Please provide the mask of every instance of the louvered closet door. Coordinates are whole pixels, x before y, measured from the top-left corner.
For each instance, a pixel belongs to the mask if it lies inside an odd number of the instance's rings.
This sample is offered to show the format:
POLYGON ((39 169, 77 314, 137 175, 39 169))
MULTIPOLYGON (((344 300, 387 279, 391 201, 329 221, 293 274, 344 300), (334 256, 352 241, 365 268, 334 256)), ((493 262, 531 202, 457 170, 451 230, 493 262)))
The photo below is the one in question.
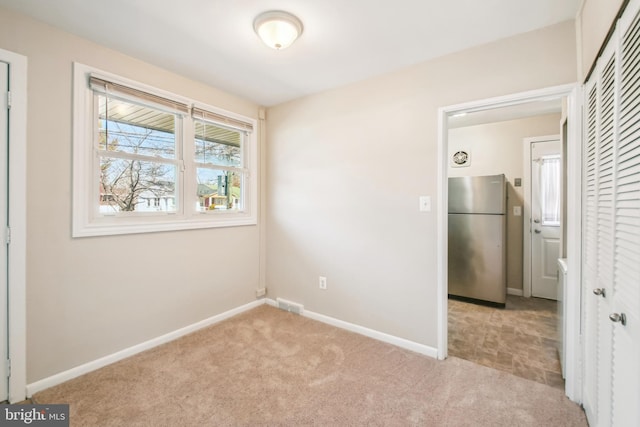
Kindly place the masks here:
POLYGON ((614 35, 599 60, 592 77, 585 87, 584 201, 583 212, 584 238, 583 261, 584 329, 585 342, 583 403, 591 426, 640 426, 640 18, 640 0, 632 0, 618 24, 614 35))
POLYGON ((585 366, 589 367, 585 376, 585 407, 591 425, 608 425, 611 412, 611 395, 612 325, 608 318, 611 311, 611 295, 613 291, 613 221, 614 152, 615 76, 616 65, 615 50, 613 46, 606 50, 600 60, 604 65, 587 86, 586 114, 585 177, 584 234, 585 238, 584 263, 583 268, 585 280, 585 366))
POLYGON ((618 135, 616 163, 614 255, 613 306, 613 317, 624 315, 626 322, 619 321, 614 324, 613 333, 613 356, 612 425, 621 425, 640 426, 640 19, 638 2, 633 2, 636 7, 633 15, 627 13, 620 23, 621 34, 618 135))

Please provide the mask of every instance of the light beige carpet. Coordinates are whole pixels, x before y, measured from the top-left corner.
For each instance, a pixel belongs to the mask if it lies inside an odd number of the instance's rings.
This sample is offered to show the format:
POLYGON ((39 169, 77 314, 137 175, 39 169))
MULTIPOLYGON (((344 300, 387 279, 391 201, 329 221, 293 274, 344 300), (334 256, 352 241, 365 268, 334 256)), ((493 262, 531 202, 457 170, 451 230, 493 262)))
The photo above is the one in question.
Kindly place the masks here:
POLYGON ((38 403, 70 403, 71 426, 296 426, 303 425, 338 426, 587 426, 585 416, 580 407, 567 399, 560 390, 456 358, 440 361, 267 306, 262 306, 221 323, 36 394, 33 399, 38 403))

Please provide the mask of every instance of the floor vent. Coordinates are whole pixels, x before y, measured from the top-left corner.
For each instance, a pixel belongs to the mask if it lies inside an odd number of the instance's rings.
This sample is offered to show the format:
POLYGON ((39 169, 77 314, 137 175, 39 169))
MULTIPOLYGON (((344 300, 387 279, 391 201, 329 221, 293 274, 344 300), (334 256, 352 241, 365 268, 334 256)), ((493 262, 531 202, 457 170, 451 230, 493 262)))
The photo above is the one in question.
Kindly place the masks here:
POLYGON ((300 315, 303 311, 304 309, 303 305, 282 299, 283 298, 277 298, 277 307, 283 310, 300 315))

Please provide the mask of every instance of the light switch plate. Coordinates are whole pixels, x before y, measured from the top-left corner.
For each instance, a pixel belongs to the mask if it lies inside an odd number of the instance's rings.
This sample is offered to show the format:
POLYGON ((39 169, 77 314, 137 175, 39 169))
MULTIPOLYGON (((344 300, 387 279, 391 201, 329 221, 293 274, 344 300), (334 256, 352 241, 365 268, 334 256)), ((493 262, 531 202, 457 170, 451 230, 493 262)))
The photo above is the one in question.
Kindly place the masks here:
POLYGON ((513 215, 516 216, 521 216, 522 214, 522 210, 521 206, 514 206, 513 209, 513 215))
POLYGON ((431 197, 429 196, 420 196, 419 199, 419 210, 422 212, 430 212, 431 210, 431 197))

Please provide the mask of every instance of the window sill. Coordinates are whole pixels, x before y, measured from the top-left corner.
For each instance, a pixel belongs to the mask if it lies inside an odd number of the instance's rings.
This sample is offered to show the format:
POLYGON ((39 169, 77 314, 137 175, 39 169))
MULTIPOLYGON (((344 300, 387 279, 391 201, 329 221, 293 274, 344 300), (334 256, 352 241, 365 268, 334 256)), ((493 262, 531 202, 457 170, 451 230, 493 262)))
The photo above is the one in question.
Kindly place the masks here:
POLYGON ((163 221, 144 222, 138 221, 97 222, 89 224, 74 224, 72 236, 74 238, 134 234, 175 231, 201 229, 244 226, 248 226, 257 225, 257 219, 251 216, 241 216, 242 214, 225 215, 221 214, 220 216, 216 215, 216 218, 212 218, 213 215, 202 215, 208 217, 200 219, 197 217, 190 219, 178 219, 163 221))

